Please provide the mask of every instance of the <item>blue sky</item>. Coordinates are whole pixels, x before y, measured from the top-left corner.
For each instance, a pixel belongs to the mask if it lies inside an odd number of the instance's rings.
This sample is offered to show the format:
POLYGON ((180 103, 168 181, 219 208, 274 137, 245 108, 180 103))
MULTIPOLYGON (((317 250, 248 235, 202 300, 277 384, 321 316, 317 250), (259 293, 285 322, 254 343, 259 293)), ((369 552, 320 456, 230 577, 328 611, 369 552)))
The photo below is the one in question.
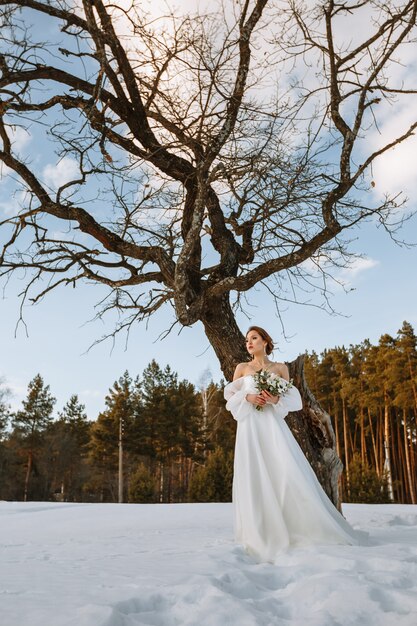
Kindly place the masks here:
MULTIPOLYGON (((178 335, 178 326, 162 341, 157 338, 174 322, 173 310, 168 307, 157 313, 147 326, 143 323, 133 328, 127 346, 123 335, 118 338, 114 346, 108 341, 86 350, 102 335, 112 330, 114 320, 88 322, 94 315, 94 306, 107 292, 102 286, 86 284, 76 289, 66 287, 52 293, 36 306, 25 307, 24 314, 28 335, 22 324, 15 330, 19 315, 19 300, 17 295, 25 284, 24 275, 14 276, 1 294, 0 305, 0 376, 4 377, 13 394, 12 405, 17 408, 26 394, 28 382, 40 372, 57 400, 56 410, 60 411, 71 394, 77 393, 86 406, 89 417, 93 420, 104 407, 104 398, 110 386, 127 368, 133 377, 140 373, 153 357, 162 365, 170 364, 178 374, 196 384, 208 367, 216 382, 222 377, 218 363, 200 324, 184 329, 178 335)), ((348 294, 335 284, 331 305, 343 315, 330 315, 318 307, 287 304, 282 312, 285 338, 270 295, 261 288, 250 293, 251 308, 247 307, 250 319, 239 313, 238 322, 243 331, 252 323, 266 327, 278 345, 274 355, 275 360, 291 360, 306 350, 319 352, 328 347, 359 342, 368 337, 374 343, 385 332, 395 335, 405 319, 417 329, 417 291, 416 286, 417 250, 396 246, 382 229, 371 223, 363 225, 351 235, 356 238, 350 248, 367 256, 347 270, 343 270, 336 275, 347 284, 348 294)), ((370 193, 374 202, 387 191, 394 193, 402 189, 411 199, 417 197, 417 182, 415 174, 417 159, 417 140, 413 138, 375 163, 372 173, 376 186, 370 193)), ((30 153, 49 184, 55 185, 72 164, 68 161, 58 164, 35 138, 35 130, 30 136, 18 129, 15 139, 20 150, 30 153)), ((411 102, 395 109, 386 109, 380 120, 379 131, 369 131, 365 141, 374 149, 402 131, 415 113, 415 105, 411 102)), ((0 218, 12 214, 16 206, 7 176, 0 183, 0 218)), ((417 217, 405 224, 403 235, 410 242, 417 242, 417 217)), ((317 305, 321 300, 317 292, 311 301, 317 305)), ((415 209, 415 201, 410 201, 408 206, 415 209)))

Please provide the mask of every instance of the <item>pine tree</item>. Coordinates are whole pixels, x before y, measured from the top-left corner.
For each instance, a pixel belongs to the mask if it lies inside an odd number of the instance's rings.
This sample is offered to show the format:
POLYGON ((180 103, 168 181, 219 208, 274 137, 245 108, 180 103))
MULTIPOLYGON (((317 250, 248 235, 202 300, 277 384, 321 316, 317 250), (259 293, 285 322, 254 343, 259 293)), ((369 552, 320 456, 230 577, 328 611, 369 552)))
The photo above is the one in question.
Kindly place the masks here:
POLYGON ((100 500, 113 501, 124 499, 120 492, 123 488, 126 467, 123 469, 123 461, 126 460, 123 451, 124 446, 128 452, 131 448, 130 435, 134 426, 136 394, 134 385, 128 371, 123 374, 113 385, 105 399, 106 410, 99 415, 97 421, 91 426, 90 457, 92 472, 90 489, 100 494, 100 500))
POLYGON ((23 409, 15 413, 13 416, 12 422, 15 432, 21 440, 22 445, 27 452, 27 467, 24 486, 24 501, 28 500, 29 484, 34 462, 34 455, 39 448, 41 443, 41 439, 43 434, 52 420, 52 414, 56 399, 50 394, 49 385, 45 386, 43 379, 38 373, 29 384, 27 399, 23 401, 23 409))
POLYGON ((220 384, 211 384, 208 408, 206 443, 208 450, 212 451, 216 448, 220 448, 226 452, 234 452, 237 424, 230 412, 226 410, 224 398, 224 385, 222 380, 220 384))
POLYGON ((374 504, 386 503, 390 501, 386 476, 379 477, 375 470, 362 460, 361 455, 357 452, 352 456, 350 482, 350 492, 348 501, 358 503, 376 503, 374 504))
POLYGON ((80 403, 77 395, 72 395, 59 415, 59 419, 50 424, 46 433, 45 442, 47 448, 45 452, 45 472, 49 478, 50 488, 59 499, 66 501, 78 501, 83 499, 83 487, 86 480, 87 470, 86 462, 87 448, 89 442, 91 425, 87 418, 84 405, 80 403))
POLYGON ((415 455, 417 400, 417 338, 412 327, 408 322, 404 321, 402 327, 398 332, 396 344, 397 349, 396 360, 397 381, 396 388, 395 403, 399 408, 401 415, 405 466, 404 471, 409 499, 415 505, 417 501, 417 485, 415 455))
POLYGON ((382 434, 382 426, 380 416, 383 403, 383 389, 378 368, 377 358, 379 347, 371 345, 368 339, 362 342, 361 346, 363 357, 363 377, 366 383, 362 391, 362 396, 367 416, 367 423, 371 440, 370 454, 368 456, 373 459, 373 465, 379 477, 383 476, 383 467, 384 457, 382 443, 383 439, 382 434))
POLYGON ((404 364, 407 374, 406 378, 414 403, 414 415, 417 415, 417 338, 413 328, 410 323, 404 321, 402 326, 399 330, 396 345, 404 360, 404 364))
POLYGON ((230 502, 232 498, 233 464, 233 452, 226 452, 220 448, 216 448, 210 455, 205 465, 196 469, 193 474, 190 482, 189 495, 190 500, 196 502, 230 502))
POLYGON ((142 401, 138 423, 141 435, 141 452, 148 458, 148 469, 159 478, 159 502, 181 501, 186 498, 189 480, 193 463, 204 447, 203 435, 203 415, 200 398, 193 385, 185 380, 179 381, 176 373, 168 366, 163 369, 153 360, 144 371, 140 383, 141 397, 142 401))
POLYGON ((335 347, 331 352, 331 358, 333 362, 333 370, 336 375, 333 379, 333 383, 334 405, 337 402, 336 397, 340 398, 343 430, 343 442, 344 458, 343 456, 346 482, 346 487, 343 495, 349 494, 350 484, 350 459, 353 452, 353 443, 351 439, 351 432, 348 408, 349 404, 350 380, 350 367, 349 354, 345 347, 335 347))
POLYGON ((383 435, 384 457, 384 471, 387 477, 389 497, 392 502, 394 499, 394 489, 392 459, 392 432, 390 420, 390 411, 394 394, 395 376, 395 371, 393 365, 395 362, 395 339, 387 333, 380 337, 376 361, 378 378, 383 391, 383 410, 384 422, 383 435))
POLYGON ((131 476, 129 482, 129 502, 134 503, 152 503, 156 502, 157 492, 157 486, 155 478, 145 466, 143 463, 140 463, 135 472, 131 476))

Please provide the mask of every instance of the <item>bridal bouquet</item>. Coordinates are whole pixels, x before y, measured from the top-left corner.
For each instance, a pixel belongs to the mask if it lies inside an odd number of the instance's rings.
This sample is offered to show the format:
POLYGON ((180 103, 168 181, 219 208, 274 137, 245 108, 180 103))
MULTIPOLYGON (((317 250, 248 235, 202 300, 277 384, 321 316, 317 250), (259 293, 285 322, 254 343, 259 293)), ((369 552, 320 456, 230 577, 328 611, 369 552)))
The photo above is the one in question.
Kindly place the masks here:
MULTIPOLYGON (((253 375, 257 391, 260 392, 264 390, 275 396, 280 396, 286 393, 293 385, 292 379, 288 382, 275 374, 266 370, 260 370, 253 375)), ((262 411, 264 407, 257 405, 255 410, 262 411)))

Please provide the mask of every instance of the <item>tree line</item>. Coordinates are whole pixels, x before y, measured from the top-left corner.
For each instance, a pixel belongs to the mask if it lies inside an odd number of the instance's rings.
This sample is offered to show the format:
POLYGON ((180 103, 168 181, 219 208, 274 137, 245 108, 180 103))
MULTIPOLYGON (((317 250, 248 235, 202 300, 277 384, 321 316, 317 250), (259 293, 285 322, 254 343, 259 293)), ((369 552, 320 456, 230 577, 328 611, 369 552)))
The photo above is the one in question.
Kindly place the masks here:
POLYGON ((323 408, 331 415, 336 438, 337 453, 344 465, 341 481, 342 496, 344 501, 364 502, 369 501, 393 501, 401 503, 416 503, 417 489, 416 459, 417 371, 417 339, 412 325, 405 321, 395 337, 384 333, 376 346, 366 340, 357 345, 343 346, 325 350, 319 355, 314 352, 306 357, 306 375, 311 389, 323 408))
POLYGON ((127 371, 114 383, 105 399, 105 409, 94 421, 90 421, 77 395, 73 394, 55 420, 53 414, 56 401, 39 373, 29 384, 27 396, 20 410, 12 413, 2 395, 0 412, 0 500, 49 500, 109 502, 121 501, 146 502, 228 501, 231 493, 235 422, 224 406, 222 386, 211 382, 197 388, 186 380, 179 380, 177 374, 168 366, 163 369, 153 360, 141 375, 133 379, 127 371), (120 456, 123 461, 120 472, 120 456))
MULTIPOLYGON (((12 412, 8 406, 5 385, 0 385, 0 500, 46 500, 104 502, 167 502, 230 501, 233 475, 233 454, 236 424, 225 408, 222 383, 204 382, 197 387, 186 380, 179 380, 178 375, 168 366, 163 369, 153 360, 138 377, 132 378, 127 371, 114 383, 105 399, 105 410, 93 421, 88 419, 85 407, 74 394, 54 419, 55 398, 39 373, 29 384, 27 396, 19 410, 12 412)), ((345 465, 340 484, 343 501, 416 503, 417 483, 416 469, 417 359, 417 339, 412 325, 405 321, 395 337, 384 333, 376 346, 366 340, 359 344, 326 349, 320 354, 306 354, 305 363, 306 378, 319 403, 331 416, 336 437, 337 452, 345 465)))

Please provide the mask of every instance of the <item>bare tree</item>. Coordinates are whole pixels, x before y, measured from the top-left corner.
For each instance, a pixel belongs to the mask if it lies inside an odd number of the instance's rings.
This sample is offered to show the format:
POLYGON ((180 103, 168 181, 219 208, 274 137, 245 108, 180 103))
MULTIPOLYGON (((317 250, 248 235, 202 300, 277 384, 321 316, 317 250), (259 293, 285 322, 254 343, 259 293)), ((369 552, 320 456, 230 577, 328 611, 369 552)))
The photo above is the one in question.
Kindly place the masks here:
MULTIPOLYGON (((127 329, 171 301, 179 324, 187 327, 200 320, 229 380, 237 362, 246 359, 243 338, 235 319, 235 308, 241 306, 245 293, 262 283, 280 307, 283 301, 302 299, 304 293, 319 288, 326 299, 329 266, 349 262, 349 245, 345 234, 363 220, 377 218, 393 238, 405 216, 398 217, 399 198, 386 196, 379 204, 372 193, 368 171, 377 157, 413 135, 417 121, 377 149, 370 150, 363 138, 378 125, 379 108, 416 92, 413 86, 401 83, 393 70, 404 49, 415 41, 417 2, 366 0, 358 3, 325 1, 306 5, 292 1, 254 0, 226 1, 215 13, 165 17, 159 21, 143 12, 140 1, 132 0, 126 8, 101 0, 1 1, 0 159, 17 182, 18 211, 0 223, 5 242, 0 260, 3 277, 25 267, 28 279, 22 297, 36 302, 55 287, 89 281, 108 285, 110 294, 102 303, 102 312, 115 309, 124 314, 115 331, 127 329), (54 186, 34 158, 21 158, 12 144, 16 127, 30 130, 42 146, 54 145, 63 167, 76 164, 76 173, 54 186), (363 38, 356 31, 347 44, 341 35, 358 16, 365 15, 369 28, 363 38), (318 288, 311 266, 322 274, 318 288), (49 43, 39 39, 42 32, 50 33, 49 43)), ((305 450, 314 450, 313 466, 335 503, 340 464, 335 454, 332 426, 302 382, 305 400, 305 412, 293 426, 305 450)), ((292 370, 302 378, 299 361, 292 370)))

